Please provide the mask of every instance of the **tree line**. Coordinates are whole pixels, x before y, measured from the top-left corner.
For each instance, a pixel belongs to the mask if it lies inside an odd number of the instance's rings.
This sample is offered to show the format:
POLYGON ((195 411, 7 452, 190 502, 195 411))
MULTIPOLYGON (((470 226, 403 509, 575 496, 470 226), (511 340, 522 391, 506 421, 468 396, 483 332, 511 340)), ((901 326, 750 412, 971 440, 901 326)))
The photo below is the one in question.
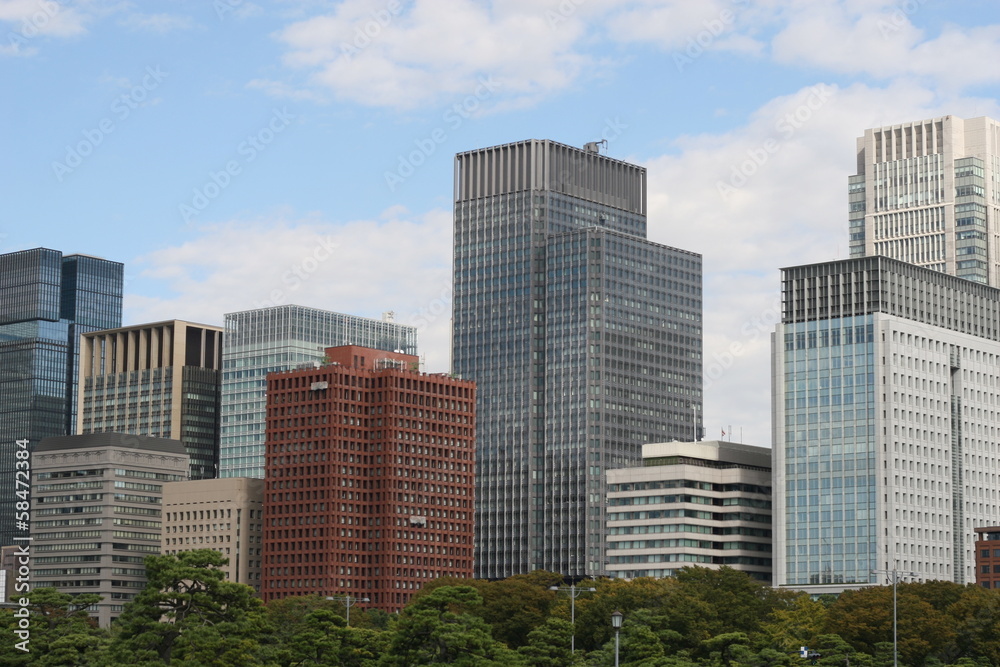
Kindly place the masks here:
MULTIPOLYGON (((398 615, 354 606, 348 627, 343 603, 320 596, 291 597, 264 604, 248 586, 228 581, 220 568, 226 560, 213 550, 202 550, 146 558, 148 586, 128 604, 110 630, 99 629, 85 611, 100 598, 89 594, 72 596, 46 587, 30 592, 30 653, 16 648, 18 621, 11 609, 0 610, 0 621, 9 639, 0 646, 0 665, 159 667, 163 665, 293 667, 311 665, 340 665, 352 667, 406 667, 420 665, 455 665, 462 667, 609 667, 614 664, 615 631, 610 624, 613 611, 625 617, 619 635, 620 665, 639 667, 772 667, 811 664, 862 667, 893 666, 892 588, 884 585, 813 600, 804 593, 772 589, 735 570, 688 567, 672 578, 623 580, 601 579, 578 582, 574 625, 570 624, 572 600, 557 589, 565 583, 561 575, 542 570, 497 581, 442 578, 428 583, 398 615), (804 645, 815 655, 804 659, 798 654, 804 645)), ((984 667, 1000 664, 1000 591, 936 581, 898 584, 898 664, 910 667, 984 667)))

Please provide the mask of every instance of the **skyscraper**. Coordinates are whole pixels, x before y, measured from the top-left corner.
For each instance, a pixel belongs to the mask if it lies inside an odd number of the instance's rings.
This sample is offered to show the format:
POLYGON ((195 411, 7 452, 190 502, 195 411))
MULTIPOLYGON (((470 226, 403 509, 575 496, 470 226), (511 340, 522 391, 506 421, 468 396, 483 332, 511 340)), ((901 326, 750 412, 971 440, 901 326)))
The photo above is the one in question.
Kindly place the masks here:
POLYGON ((782 318, 773 337, 773 413, 775 584, 820 593, 885 582, 887 571, 914 572, 919 579, 943 579, 963 584, 975 582, 975 527, 994 523, 999 509, 997 494, 1000 366, 1000 290, 885 257, 874 256, 782 269, 782 318))
MULTIPOLYGON (((121 326, 123 264, 85 255, 62 255, 60 251, 38 248, 0 255, 0 486, 14 489, 16 440, 29 439, 31 449, 43 438, 72 434, 75 428, 79 339, 82 333, 121 326)), ((0 545, 10 545, 14 536, 15 496, 12 492, 0 495, 0 545)))
POLYGON ((218 470, 219 414, 220 403, 222 328, 173 320, 89 333, 83 336, 80 362, 78 433, 118 432, 167 438, 182 441, 190 458, 190 479, 197 480, 215 478, 218 470))
POLYGON ((598 575, 605 571, 605 471, 638 463, 643 443, 699 438, 702 400, 701 256, 646 240, 646 169, 598 154, 595 144, 583 150, 545 140, 530 140, 457 154, 455 175, 453 371, 478 384, 478 442, 476 575, 485 578, 500 578, 541 568, 573 576, 598 575))
POLYGON ((336 345, 354 344, 389 351, 400 350, 408 354, 417 354, 416 327, 393 322, 390 312, 379 320, 293 305, 283 305, 226 314, 223 354, 222 407, 220 458, 220 477, 264 477, 265 395, 268 373, 293 369, 304 364, 319 363, 324 359, 324 348, 336 345))
POLYGON ((299 595, 351 595, 389 613, 401 610, 425 582, 443 576, 468 579, 472 575, 475 459, 475 383, 441 374, 420 373, 416 356, 352 346, 341 346, 327 349, 328 365, 268 375, 263 592, 264 601, 299 595))
POLYGON ((1000 258, 996 255, 1000 242, 1000 122, 986 117, 967 119, 946 116, 937 118, 869 129, 857 141, 857 174, 849 177, 850 257, 883 255, 992 286, 1000 286, 1000 258))

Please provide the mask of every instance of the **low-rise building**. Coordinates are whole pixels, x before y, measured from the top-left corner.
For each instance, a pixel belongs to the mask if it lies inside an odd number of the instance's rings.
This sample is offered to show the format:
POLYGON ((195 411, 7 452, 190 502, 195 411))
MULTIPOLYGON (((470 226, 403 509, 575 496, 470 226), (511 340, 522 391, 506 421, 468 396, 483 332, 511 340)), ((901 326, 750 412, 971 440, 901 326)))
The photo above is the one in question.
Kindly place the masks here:
POLYGON ((976 583, 985 588, 1000 588, 1000 525, 988 527, 976 528, 977 538, 975 545, 976 561, 976 583))
POLYGON ((219 479, 182 481, 164 485, 163 494, 164 523, 162 547, 164 555, 198 549, 213 549, 230 560, 224 568, 228 580, 250 585, 260 594, 261 575, 264 480, 252 478, 225 478, 219 479))
POLYGON ((680 568, 693 565, 715 568, 725 565, 746 572, 756 579, 770 584, 772 571, 771 450, 767 448, 721 441, 655 443, 643 445, 643 466, 608 471, 607 569, 611 577, 626 578, 671 576, 680 568))

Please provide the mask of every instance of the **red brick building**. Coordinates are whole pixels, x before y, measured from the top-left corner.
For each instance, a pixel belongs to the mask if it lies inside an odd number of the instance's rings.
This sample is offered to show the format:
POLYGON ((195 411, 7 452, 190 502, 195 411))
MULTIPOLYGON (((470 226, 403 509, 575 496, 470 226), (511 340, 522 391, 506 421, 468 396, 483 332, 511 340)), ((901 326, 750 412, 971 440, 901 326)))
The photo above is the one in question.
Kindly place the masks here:
POLYGON ((987 588, 1000 588, 1000 526, 976 528, 977 540, 975 544, 976 562, 976 581, 978 585, 987 588))
POLYGON ((268 374, 267 397, 263 597, 265 601, 295 595, 348 595, 372 600, 366 605, 392 612, 400 610, 424 582, 442 576, 471 577, 473 565, 475 445, 475 383, 446 376, 419 373, 418 357, 353 346, 327 348, 327 364, 317 368, 268 374))

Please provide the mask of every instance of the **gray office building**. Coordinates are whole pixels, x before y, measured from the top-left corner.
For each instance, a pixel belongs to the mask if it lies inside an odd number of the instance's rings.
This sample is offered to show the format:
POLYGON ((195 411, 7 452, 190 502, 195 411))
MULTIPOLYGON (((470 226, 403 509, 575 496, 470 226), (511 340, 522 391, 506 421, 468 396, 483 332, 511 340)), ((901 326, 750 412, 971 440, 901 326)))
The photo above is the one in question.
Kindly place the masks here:
POLYGON ((107 627, 146 586, 145 558, 161 552, 163 485, 187 479, 189 460, 182 443, 175 440, 117 433, 93 434, 48 438, 38 445, 33 462, 33 503, 31 509, 31 567, 32 587, 53 587, 67 594, 96 593, 104 598, 87 611, 98 620, 101 627, 107 627))
POLYGON ((550 141, 530 140, 457 154, 455 171, 453 372, 478 382, 477 426, 476 577, 501 578, 542 568, 577 577, 605 573, 605 474, 608 469, 638 464, 643 443, 699 439, 702 402, 702 308, 700 255, 646 240, 646 170, 599 154, 594 143, 582 150, 550 141))
POLYGON ((264 456, 267 374, 322 362, 326 348, 341 345, 356 345, 388 351, 400 350, 407 354, 417 354, 416 327, 394 323, 392 313, 385 313, 381 320, 292 305, 277 306, 226 314, 222 358, 221 440, 220 445, 220 477, 264 478, 264 456))
POLYGON ((887 582, 893 571, 964 584, 975 582, 975 529, 997 519, 999 401, 1000 397, 1000 290, 886 257, 874 256, 782 269, 782 319, 773 338, 773 414, 775 585, 819 594, 887 582))
POLYGON ((86 332, 121 326, 123 264, 85 255, 65 255, 55 250, 38 248, 0 255, 0 488, 10 490, 0 495, 0 545, 11 545, 16 534, 14 523, 16 498, 14 490, 16 440, 28 440, 31 449, 43 438, 72 434, 75 428, 79 346, 80 335, 86 332))

